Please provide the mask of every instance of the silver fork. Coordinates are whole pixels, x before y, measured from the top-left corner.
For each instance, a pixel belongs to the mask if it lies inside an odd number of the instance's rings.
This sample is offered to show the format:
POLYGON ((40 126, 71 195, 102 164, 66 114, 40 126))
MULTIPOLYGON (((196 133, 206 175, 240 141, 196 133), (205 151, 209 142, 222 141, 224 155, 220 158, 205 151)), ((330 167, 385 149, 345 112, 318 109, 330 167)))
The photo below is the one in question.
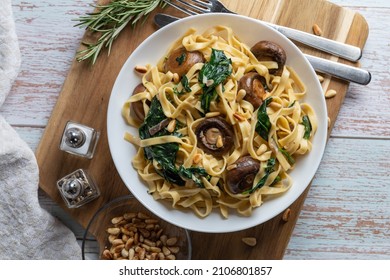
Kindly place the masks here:
MULTIPOLYGON (((287 37, 291 39, 312 47, 354 62, 359 60, 362 55, 362 50, 357 47, 332 40, 305 32, 298 30, 262 21, 265 24, 275 29, 287 37)), ((204 13, 230 13, 235 14, 235 13, 226 8, 220 1, 216 0, 162 0, 166 3, 188 15, 194 15, 204 13)))

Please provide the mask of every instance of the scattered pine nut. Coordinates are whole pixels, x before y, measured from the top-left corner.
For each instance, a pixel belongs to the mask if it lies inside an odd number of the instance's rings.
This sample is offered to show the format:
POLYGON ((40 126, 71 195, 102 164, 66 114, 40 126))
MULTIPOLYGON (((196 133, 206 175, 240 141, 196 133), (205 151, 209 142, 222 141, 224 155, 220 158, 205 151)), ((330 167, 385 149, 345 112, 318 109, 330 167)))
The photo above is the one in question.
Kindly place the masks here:
POLYGON ((240 114, 236 113, 233 113, 233 115, 235 118, 236 119, 240 122, 244 121, 247 119, 245 117, 240 114))
POLYGON ((322 83, 324 81, 324 77, 318 74, 317 73, 317 77, 320 83, 322 83))
POLYGON ((141 74, 145 74, 147 72, 147 68, 144 66, 137 65, 136 67, 135 65, 135 71, 141 74))
POLYGON ((178 74, 176 73, 173 74, 173 79, 174 83, 178 84, 180 82, 180 78, 178 74))
POLYGON ((195 164, 197 164, 201 161, 202 157, 202 154, 197 153, 194 157, 193 159, 193 163, 195 164))
POLYGON ((239 102, 243 100, 246 94, 246 91, 244 89, 240 89, 237 94, 236 99, 237 102, 239 102))
POLYGON ((215 111, 217 112, 209 112, 204 116, 207 118, 215 117, 220 115, 222 113, 215 111))
POLYGON ((221 135, 219 135, 216 142, 216 147, 219 148, 223 147, 223 140, 221 135))
POLYGON ((291 214, 291 212, 290 208, 287 208, 283 214, 282 219, 285 223, 286 222, 288 221, 291 214))
POLYGON ((332 89, 328 90, 325 94, 325 98, 330 98, 334 97, 337 93, 337 91, 332 89))
POLYGON ((257 241, 255 237, 244 237, 243 239, 242 237, 242 242, 249 246, 254 247, 257 243, 257 241))
POLYGON ((327 118, 328 124, 328 130, 330 128, 331 122, 330 118, 329 117, 327 118))
POLYGON ((267 151, 268 147, 267 149, 267 145, 263 144, 262 143, 258 149, 257 148, 256 154, 259 156, 263 154, 267 151))
POLYGON ((320 27, 316 24, 314 24, 312 28, 313 29, 313 33, 318 36, 322 36, 323 33, 320 27))
POLYGON ((174 119, 172 119, 169 123, 167 127, 167 131, 171 133, 175 130, 176 126, 176 120, 174 119))

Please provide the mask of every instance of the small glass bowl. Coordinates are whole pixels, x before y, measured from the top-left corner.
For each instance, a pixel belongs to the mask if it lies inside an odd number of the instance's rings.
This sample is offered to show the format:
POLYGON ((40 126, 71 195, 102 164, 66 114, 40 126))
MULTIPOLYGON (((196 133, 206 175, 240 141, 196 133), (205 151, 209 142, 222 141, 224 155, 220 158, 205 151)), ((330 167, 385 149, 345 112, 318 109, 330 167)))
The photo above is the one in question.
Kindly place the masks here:
MULTIPOLYGON (((142 205, 131 195, 124 196, 114 199, 103 206, 94 214, 84 233, 82 244, 82 259, 86 261, 86 243, 91 240, 91 233, 97 241, 99 245, 99 253, 98 258, 102 259, 106 259, 103 255, 103 251, 110 248, 112 244, 108 240, 110 234, 107 231, 108 228, 114 228, 112 221, 113 218, 122 216, 126 213, 142 213, 157 221, 161 229, 163 229, 162 235, 166 235, 169 238, 177 237, 177 242, 171 247, 179 247, 179 252, 174 254, 176 259, 181 260, 187 260, 191 259, 192 247, 189 233, 186 229, 178 227, 165 221, 153 214, 142 205)), ((124 228, 126 223, 131 223, 131 220, 127 221, 124 220, 122 225, 124 228)), ((120 232, 119 239, 122 236, 120 232)), ((151 237, 147 239, 154 239, 151 237)), ((137 232, 141 235, 140 231, 137 232)), ((169 248, 168 244, 166 247, 169 248)))

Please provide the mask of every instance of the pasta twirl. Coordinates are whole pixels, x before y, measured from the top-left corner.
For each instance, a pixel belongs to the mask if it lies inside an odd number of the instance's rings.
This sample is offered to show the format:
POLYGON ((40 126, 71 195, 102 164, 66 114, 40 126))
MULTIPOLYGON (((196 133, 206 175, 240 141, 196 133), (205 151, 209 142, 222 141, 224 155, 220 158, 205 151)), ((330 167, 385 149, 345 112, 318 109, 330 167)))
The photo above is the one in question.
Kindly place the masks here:
MULTIPOLYGON (((292 186, 292 179, 289 175, 299 157, 309 152, 312 148, 311 140, 317 129, 316 114, 310 105, 302 102, 307 90, 295 70, 269 54, 262 57, 238 39, 230 28, 225 26, 215 26, 200 34, 192 28, 172 45, 165 56, 155 65, 146 65, 147 71, 140 81, 143 86, 138 88, 123 106, 122 113, 126 122, 139 129, 139 135, 125 134, 125 139, 139 148, 137 154, 132 160, 133 166, 148 186, 149 193, 157 200, 168 200, 173 208, 191 210, 200 217, 207 217, 214 209, 218 209, 223 217, 227 218, 232 210, 247 217, 268 198, 283 194, 292 186)), ((280 47, 270 41, 262 47, 276 48, 281 53, 280 47)))

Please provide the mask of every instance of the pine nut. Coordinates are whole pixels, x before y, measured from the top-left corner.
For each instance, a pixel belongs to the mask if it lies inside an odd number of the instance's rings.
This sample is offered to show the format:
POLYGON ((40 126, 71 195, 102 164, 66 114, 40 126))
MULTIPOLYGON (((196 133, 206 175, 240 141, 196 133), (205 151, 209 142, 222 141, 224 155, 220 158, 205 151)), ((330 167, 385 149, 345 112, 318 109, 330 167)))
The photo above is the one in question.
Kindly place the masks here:
POLYGON ((137 214, 135 213, 126 213, 123 215, 124 219, 126 219, 128 221, 135 217, 136 217, 137 214))
POLYGON ((124 220, 124 217, 122 216, 118 217, 114 217, 111 221, 112 225, 113 223, 114 225, 119 223, 124 220))
POLYGON ((337 91, 332 89, 328 90, 325 94, 326 99, 327 98, 331 98, 335 96, 337 93, 337 91))
POLYGON ((209 112, 207 113, 206 113, 205 117, 208 118, 219 116, 221 113, 219 112, 209 112))
POLYGON ((252 247, 256 245, 257 243, 257 241, 255 237, 244 237, 243 239, 242 237, 242 242, 243 242, 247 245, 252 247))
POLYGON ((120 233, 120 229, 118 228, 108 228, 107 231, 109 234, 114 235, 118 235, 120 233))
POLYGON ((286 222, 288 221, 291 214, 291 212, 290 208, 287 208, 283 214, 282 219, 285 223, 286 222))
POLYGON ((135 65, 135 71, 141 74, 145 74, 147 72, 147 68, 144 66, 137 65, 136 67, 135 65))
POLYGON ((237 164, 232 164, 228 166, 227 165, 226 170, 229 170, 227 171, 237 168, 237 164))
POLYGON ((234 113, 233 115, 235 118, 236 119, 240 122, 242 122, 246 120, 247 119, 243 116, 237 113, 234 113))
POLYGON ((317 73, 317 77, 320 83, 322 83, 324 81, 324 77, 318 74, 317 73))
POLYGON ((258 149, 257 148, 256 154, 259 156, 263 154, 267 151, 268 147, 267 149, 267 145, 263 144, 262 143, 258 149))
POLYGON ((221 135, 218 135, 218 137, 216 143, 216 147, 219 148, 223 147, 223 140, 221 135))
POLYGON ((176 244, 177 242, 177 238, 175 237, 174 237, 167 239, 166 244, 166 245, 171 246, 176 244))
POLYGON ((198 164, 202 159, 202 154, 198 154, 200 153, 196 154, 195 155, 193 159, 193 163, 195 164, 198 164))
POLYGON ((180 78, 178 74, 176 73, 174 73, 173 76, 173 81, 176 85, 177 84, 180 82, 180 78))
POLYGON ((237 102, 239 102, 243 100, 246 94, 246 91, 244 89, 240 89, 237 94, 236 99, 237 102))
POLYGON ((170 121, 167 127, 167 131, 171 133, 175 130, 176 126, 176 120, 174 119, 170 121))
POLYGON ((314 24, 312 28, 313 29, 313 33, 318 36, 322 36, 323 33, 320 27, 316 24, 314 24))

